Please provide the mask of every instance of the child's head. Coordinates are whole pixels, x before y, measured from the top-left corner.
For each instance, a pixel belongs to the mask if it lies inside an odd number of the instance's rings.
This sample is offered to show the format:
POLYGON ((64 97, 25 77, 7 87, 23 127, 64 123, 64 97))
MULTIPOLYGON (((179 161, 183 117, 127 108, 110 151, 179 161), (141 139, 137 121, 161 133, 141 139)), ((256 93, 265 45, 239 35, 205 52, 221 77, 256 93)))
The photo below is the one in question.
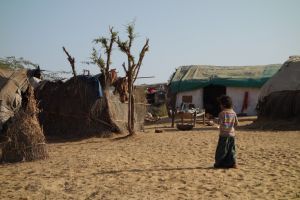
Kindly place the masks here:
POLYGON ((231 109, 232 107, 232 100, 229 96, 223 95, 219 98, 219 102, 222 109, 231 109))

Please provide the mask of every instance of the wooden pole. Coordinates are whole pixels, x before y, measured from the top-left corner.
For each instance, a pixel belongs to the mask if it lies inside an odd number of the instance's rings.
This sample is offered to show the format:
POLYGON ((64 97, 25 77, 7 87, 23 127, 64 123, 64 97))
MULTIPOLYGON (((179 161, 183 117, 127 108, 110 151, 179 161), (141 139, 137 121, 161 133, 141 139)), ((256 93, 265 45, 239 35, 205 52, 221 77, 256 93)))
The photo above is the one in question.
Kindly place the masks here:
POLYGON ((71 66, 73 72, 73 76, 76 77, 77 76, 75 68, 75 59, 76 58, 72 57, 71 56, 65 48, 66 47, 62 47, 64 52, 65 52, 68 58, 67 58, 71 66))
POLYGON ((172 109, 172 122, 171 127, 174 128, 175 118, 175 110, 172 109))

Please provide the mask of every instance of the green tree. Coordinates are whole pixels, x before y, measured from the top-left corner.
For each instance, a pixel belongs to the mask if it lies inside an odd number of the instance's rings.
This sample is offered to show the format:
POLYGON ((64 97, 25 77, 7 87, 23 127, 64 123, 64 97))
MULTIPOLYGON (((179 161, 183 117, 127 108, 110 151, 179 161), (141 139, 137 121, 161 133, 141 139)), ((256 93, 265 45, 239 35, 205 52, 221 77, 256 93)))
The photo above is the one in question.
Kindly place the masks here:
POLYGON ((3 68, 19 69, 28 68, 37 68, 38 66, 38 64, 36 64, 30 61, 23 58, 24 57, 17 58, 14 56, 9 56, 11 57, 0 58, 0 67, 3 68))
POLYGON ((111 62, 111 58, 113 46, 117 39, 117 35, 118 33, 113 31, 113 27, 111 27, 110 29, 109 27, 110 37, 108 38, 104 37, 100 37, 94 40, 93 42, 97 44, 100 44, 102 49, 104 49, 104 51, 106 55, 106 61, 105 61, 100 53, 94 48, 93 48, 91 57, 92 63, 96 64, 99 67, 101 72, 104 77, 104 84, 106 84, 102 86, 105 88, 108 88, 110 83, 109 78, 109 74, 111 62))
POLYGON ((137 78, 146 52, 149 51, 149 39, 146 39, 146 41, 144 45, 139 54, 137 61, 136 60, 131 51, 133 42, 136 37, 136 35, 134 32, 134 24, 132 23, 127 26, 127 33, 128 39, 124 41, 121 41, 119 37, 117 41, 118 46, 121 51, 122 52, 126 54, 127 58, 127 68, 125 63, 122 65, 127 77, 128 77, 128 91, 129 95, 128 100, 128 129, 129 135, 133 135, 135 134, 134 125, 135 102, 134 93, 134 84, 137 78))

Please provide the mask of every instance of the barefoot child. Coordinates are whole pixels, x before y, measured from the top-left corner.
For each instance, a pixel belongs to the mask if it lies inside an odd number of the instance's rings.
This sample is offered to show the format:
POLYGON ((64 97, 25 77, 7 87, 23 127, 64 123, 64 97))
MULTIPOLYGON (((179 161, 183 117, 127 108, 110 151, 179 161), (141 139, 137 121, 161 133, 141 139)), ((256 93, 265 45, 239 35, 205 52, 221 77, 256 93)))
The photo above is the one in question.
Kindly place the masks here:
POLYGON ((237 167, 236 163, 235 138, 235 128, 238 124, 238 122, 236 114, 233 110, 232 107, 232 102, 231 97, 223 95, 225 96, 221 96, 219 102, 220 102, 220 106, 222 111, 219 114, 219 121, 218 119, 220 133, 217 147, 215 155, 215 162, 214 167, 217 168, 235 168, 237 167))

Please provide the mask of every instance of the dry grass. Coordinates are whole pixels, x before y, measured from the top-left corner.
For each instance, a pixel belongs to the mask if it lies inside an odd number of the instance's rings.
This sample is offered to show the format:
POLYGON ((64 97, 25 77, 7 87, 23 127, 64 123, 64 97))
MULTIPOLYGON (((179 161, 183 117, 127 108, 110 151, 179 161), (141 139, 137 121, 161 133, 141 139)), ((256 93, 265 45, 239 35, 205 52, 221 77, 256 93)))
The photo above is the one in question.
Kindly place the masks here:
POLYGON ((30 161, 34 160, 47 158, 48 154, 45 142, 45 138, 43 132, 36 115, 38 111, 32 88, 30 87, 25 97, 27 100, 26 105, 19 110, 9 123, 7 131, 5 132, 6 142, 4 142, 2 152, 2 162, 9 162, 30 161))

